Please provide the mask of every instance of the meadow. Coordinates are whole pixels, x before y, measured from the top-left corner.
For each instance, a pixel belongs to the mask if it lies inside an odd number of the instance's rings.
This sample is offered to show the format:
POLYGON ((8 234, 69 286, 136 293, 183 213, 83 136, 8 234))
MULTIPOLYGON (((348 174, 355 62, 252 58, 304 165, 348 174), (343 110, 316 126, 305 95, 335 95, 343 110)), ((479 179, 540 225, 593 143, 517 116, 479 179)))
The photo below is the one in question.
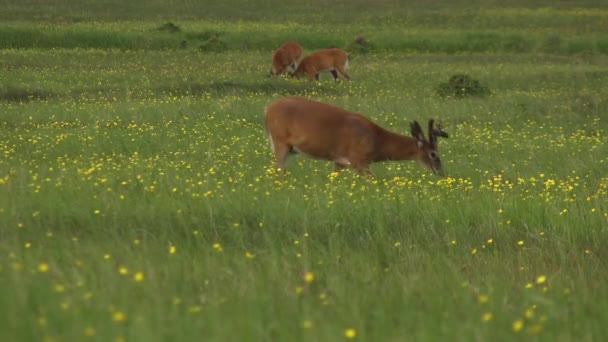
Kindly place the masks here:
POLYGON ((232 0, 203 5, 193 1, 107 1, 91 4, 65 0, 49 2, 4 0, 0 17, 0 317, 0 341, 454 341, 493 340, 600 341, 608 338, 608 73, 608 6, 598 1, 396 1, 307 1, 287 5, 277 0, 259 1, 232 0), (438 142, 446 176, 438 177, 414 161, 373 164, 373 180, 347 170, 336 174, 331 164, 298 156, 289 161, 287 177, 278 177, 263 125, 264 107, 274 99, 295 94, 360 112, 387 128, 407 135, 410 120, 438 119, 451 137, 438 142), (319 82, 267 77, 272 50, 286 39, 297 39, 308 52, 333 45, 351 52, 350 82, 334 82, 325 74, 319 82), (456 74, 468 74, 492 91, 489 96, 458 99, 437 96, 437 86, 456 74), (352 42, 362 36, 369 44, 363 48, 352 42))

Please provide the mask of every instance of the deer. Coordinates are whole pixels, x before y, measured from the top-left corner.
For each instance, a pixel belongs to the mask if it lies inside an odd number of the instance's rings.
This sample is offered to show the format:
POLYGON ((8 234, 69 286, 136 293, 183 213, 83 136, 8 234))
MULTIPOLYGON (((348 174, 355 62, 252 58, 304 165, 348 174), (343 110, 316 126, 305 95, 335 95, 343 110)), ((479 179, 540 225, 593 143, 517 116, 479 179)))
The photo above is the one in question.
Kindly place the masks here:
POLYGON ((284 97, 272 102, 266 107, 265 126, 278 171, 284 175, 287 158, 291 155, 301 153, 313 158, 333 162, 336 172, 348 167, 363 175, 373 176, 370 170, 370 164, 383 161, 415 160, 423 164, 436 174, 443 175, 441 162, 437 149, 438 136, 448 138, 448 134, 440 126, 434 127, 434 118, 428 121, 428 141, 418 121, 410 122, 411 137, 392 132, 380 126, 361 114, 349 111, 330 104, 323 103, 301 97, 284 97))
POLYGON ((287 71, 290 66, 292 72, 295 71, 297 64, 299 61, 302 54, 303 49, 297 42, 293 41, 287 41, 274 51, 272 57, 272 66, 269 72, 269 76, 275 76, 283 74, 287 71))
POLYGON ((306 75, 312 81, 314 80, 319 81, 319 74, 327 71, 331 73, 335 81, 338 81, 338 72, 349 81, 351 79, 350 75, 346 72, 349 62, 348 54, 343 50, 336 48, 331 48, 314 52, 309 55, 305 56, 297 66, 292 76, 298 79, 306 75))

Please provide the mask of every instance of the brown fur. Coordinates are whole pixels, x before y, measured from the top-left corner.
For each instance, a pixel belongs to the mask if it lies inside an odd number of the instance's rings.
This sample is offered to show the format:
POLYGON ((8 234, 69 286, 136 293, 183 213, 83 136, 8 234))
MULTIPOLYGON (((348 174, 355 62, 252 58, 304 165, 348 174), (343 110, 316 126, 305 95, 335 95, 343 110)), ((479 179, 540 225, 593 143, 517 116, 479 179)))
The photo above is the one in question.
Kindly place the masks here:
POLYGON ((332 49, 319 50, 303 58, 296 69, 293 74, 294 77, 299 78, 303 77, 304 75, 308 76, 309 80, 319 80, 319 73, 324 72, 331 72, 335 80, 338 80, 338 72, 344 77, 350 81, 350 76, 346 71, 348 64, 348 54, 343 50, 335 48, 330 48, 332 49))
POLYGON ((270 72, 271 75, 278 75, 282 74, 286 72, 289 66, 293 66, 294 70, 300 59, 303 49, 297 42, 293 41, 289 41, 284 43, 284 44, 273 52, 272 61, 272 68, 270 72))
MULTIPOLYGON (((441 172, 441 165, 436 149, 436 144, 433 145, 425 139, 419 124, 415 121, 411 126, 413 138, 405 136, 386 130, 362 115, 330 105, 299 97, 284 97, 273 102, 267 106, 265 124, 276 159, 277 167, 284 171, 286 159, 290 153, 301 152, 313 158, 333 161, 337 169, 349 167, 366 174, 370 174, 369 165, 374 162, 389 160, 417 160, 436 172, 441 172)), ((428 127, 432 127, 431 120, 428 127)), ((434 136, 434 132, 428 132, 434 136)))

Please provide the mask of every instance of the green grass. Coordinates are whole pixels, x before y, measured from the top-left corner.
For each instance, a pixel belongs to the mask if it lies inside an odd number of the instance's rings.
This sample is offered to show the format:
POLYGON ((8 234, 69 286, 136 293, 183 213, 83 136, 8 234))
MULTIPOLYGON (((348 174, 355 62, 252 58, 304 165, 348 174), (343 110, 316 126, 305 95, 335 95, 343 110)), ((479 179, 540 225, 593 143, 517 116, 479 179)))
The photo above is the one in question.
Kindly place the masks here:
POLYGON ((481 1, 474 11, 467 2, 401 4, 391 0, 369 8, 365 1, 335 2, 332 13, 324 2, 312 1, 287 6, 273 1, 224 3, 202 7, 196 2, 133 2, 94 8, 67 1, 48 3, 5 1, 0 32, 0 314, 0 339, 4 341, 146 341, 169 340, 250 341, 338 341, 348 339, 346 329, 355 329, 355 341, 444 340, 603 340, 608 336, 607 319, 608 166, 606 40, 598 33, 606 30, 606 6, 592 1, 554 3, 540 1, 502 4, 481 1), (266 103, 287 95, 306 96, 363 113, 384 126, 406 134, 409 121, 437 118, 451 135, 439 147, 447 177, 437 178, 415 162, 373 164, 373 181, 348 171, 335 175, 329 163, 298 157, 289 161, 287 178, 277 177, 262 122, 266 103), (283 39, 298 38, 308 52, 326 46, 348 47, 359 34, 371 42, 370 54, 353 53, 349 71, 354 81, 334 83, 324 74, 319 83, 267 77, 271 52, 283 39), (469 74, 492 92, 484 98, 445 99, 437 95, 437 87, 456 74, 469 74), (182 29, 171 34, 156 29, 169 21, 182 29))

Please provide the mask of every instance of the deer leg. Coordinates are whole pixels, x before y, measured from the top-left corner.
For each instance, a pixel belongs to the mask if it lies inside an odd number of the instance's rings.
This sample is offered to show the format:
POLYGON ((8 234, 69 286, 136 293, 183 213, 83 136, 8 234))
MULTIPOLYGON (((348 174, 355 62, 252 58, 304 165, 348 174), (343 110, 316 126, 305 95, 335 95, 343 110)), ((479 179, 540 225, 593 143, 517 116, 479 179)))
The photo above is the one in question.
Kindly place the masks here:
POLYGON ((362 176, 373 179, 375 177, 369 168, 370 167, 363 167, 359 168, 356 168, 356 171, 362 176))
POLYGON ((333 69, 330 71, 335 81, 338 81, 338 74, 336 70, 334 69, 333 69))
POLYGON ((284 174, 286 170, 285 166, 286 162, 288 156, 290 151, 290 147, 288 145, 284 144, 276 144, 274 147, 275 156, 276 160, 276 165, 278 169, 280 169, 282 174, 284 174))
MULTIPOLYGON (((340 66, 336 68, 347 80, 351 80, 351 78, 349 74, 347 73, 345 68, 340 66)), ((337 75, 336 73, 336 77, 337 79, 337 75)))
POLYGON ((314 69, 308 68, 304 70, 306 71, 305 72, 308 77, 310 81, 314 81, 315 79, 315 75, 316 73, 314 69))
POLYGON ((334 164, 334 172, 339 172, 343 170, 345 167, 346 169, 346 165, 336 162, 334 164))
POLYGON ((369 167, 369 162, 365 161, 356 161, 351 164, 351 166, 359 175, 368 177, 373 178, 374 178, 372 173, 369 167))

